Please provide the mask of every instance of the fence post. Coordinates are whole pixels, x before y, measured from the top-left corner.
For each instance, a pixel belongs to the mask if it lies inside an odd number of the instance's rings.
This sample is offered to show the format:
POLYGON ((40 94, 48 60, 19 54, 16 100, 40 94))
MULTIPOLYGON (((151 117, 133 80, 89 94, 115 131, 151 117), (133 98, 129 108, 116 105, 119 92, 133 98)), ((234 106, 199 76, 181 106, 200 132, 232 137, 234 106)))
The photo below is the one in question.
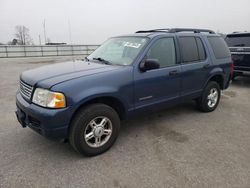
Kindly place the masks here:
POLYGON ((8 54, 7 46, 5 46, 6 56, 7 57, 9 57, 8 54))
POLYGON ((87 57, 89 54, 89 49, 87 44, 86 46, 86 51, 87 57))
POLYGON ((41 47, 42 58, 44 56, 43 51, 43 46, 39 46, 41 47))
POLYGON ((26 48, 27 47, 23 46, 24 50, 24 57, 26 57, 26 48))

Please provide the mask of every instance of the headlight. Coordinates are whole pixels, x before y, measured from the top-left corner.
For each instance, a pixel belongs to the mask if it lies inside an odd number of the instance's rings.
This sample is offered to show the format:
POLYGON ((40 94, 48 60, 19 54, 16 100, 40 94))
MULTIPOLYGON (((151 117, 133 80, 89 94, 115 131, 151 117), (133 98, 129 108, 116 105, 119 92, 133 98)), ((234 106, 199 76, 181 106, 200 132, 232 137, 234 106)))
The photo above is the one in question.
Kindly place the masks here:
POLYGON ((36 104, 44 107, 53 108, 62 108, 66 107, 66 103, 64 94, 56 92, 53 92, 45 89, 37 88, 34 93, 32 100, 32 102, 36 104))

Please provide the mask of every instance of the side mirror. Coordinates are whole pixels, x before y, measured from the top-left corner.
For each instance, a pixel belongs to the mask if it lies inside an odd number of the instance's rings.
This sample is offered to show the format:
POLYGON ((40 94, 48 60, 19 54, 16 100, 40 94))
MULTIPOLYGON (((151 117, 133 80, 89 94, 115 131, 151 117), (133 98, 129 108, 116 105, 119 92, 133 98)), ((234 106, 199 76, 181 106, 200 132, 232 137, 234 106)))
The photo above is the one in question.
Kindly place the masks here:
POLYGON ((145 61, 140 64, 140 70, 144 72, 150 70, 154 69, 158 69, 160 66, 160 65, 157 59, 146 59, 145 61))

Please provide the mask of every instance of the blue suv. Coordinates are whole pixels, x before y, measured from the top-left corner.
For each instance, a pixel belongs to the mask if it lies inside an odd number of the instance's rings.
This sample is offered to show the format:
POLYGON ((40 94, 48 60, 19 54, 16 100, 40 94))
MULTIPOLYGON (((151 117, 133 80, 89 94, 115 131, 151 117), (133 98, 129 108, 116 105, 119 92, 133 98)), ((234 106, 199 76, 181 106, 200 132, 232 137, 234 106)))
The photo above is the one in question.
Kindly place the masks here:
POLYGON ((27 126, 44 136, 51 138, 67 139, 76 151, 89 156, 97 155, 107 150, 114 144, 119 132, 121 120, 143 113, 173 105, 191 99, 195 100, 200 110, 204 112, 210 112, 215 110, 220 100, 221 90, 226 89, 229 85, 233 70, 233 66, 229 50, 223 39, 211 30, 197 29, 157 29, 145 31, 139 31, 131 35, 115 37, 108 40, 90 55, 83 60, 54 64, 23 72, 20 76, 20 87, 16 95, 16 103, 17 107, 16 114, 18 120, 23 127, 27 126))

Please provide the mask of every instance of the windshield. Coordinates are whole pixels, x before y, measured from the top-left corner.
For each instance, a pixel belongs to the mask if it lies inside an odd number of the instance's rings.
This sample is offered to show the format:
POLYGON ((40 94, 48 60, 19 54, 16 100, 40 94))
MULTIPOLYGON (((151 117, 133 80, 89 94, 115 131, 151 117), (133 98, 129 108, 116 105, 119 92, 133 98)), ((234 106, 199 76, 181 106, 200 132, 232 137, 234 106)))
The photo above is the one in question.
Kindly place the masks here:
POLYGON ((237 35, 231 35, 227 36, 225 40, 227 43, 229 47, 250 47, 250 33, 249 35, 243 34, 245 35, 240 35, 241 34, 237 35))
POLYGON ((145 45, 148 39, 144 37, 119 37, 117 38, 112 38, 106 41, 89 56, 88 57, 89 60, 95 60, 109 64, 126 65, 131 65, 141 50, 145 45))

